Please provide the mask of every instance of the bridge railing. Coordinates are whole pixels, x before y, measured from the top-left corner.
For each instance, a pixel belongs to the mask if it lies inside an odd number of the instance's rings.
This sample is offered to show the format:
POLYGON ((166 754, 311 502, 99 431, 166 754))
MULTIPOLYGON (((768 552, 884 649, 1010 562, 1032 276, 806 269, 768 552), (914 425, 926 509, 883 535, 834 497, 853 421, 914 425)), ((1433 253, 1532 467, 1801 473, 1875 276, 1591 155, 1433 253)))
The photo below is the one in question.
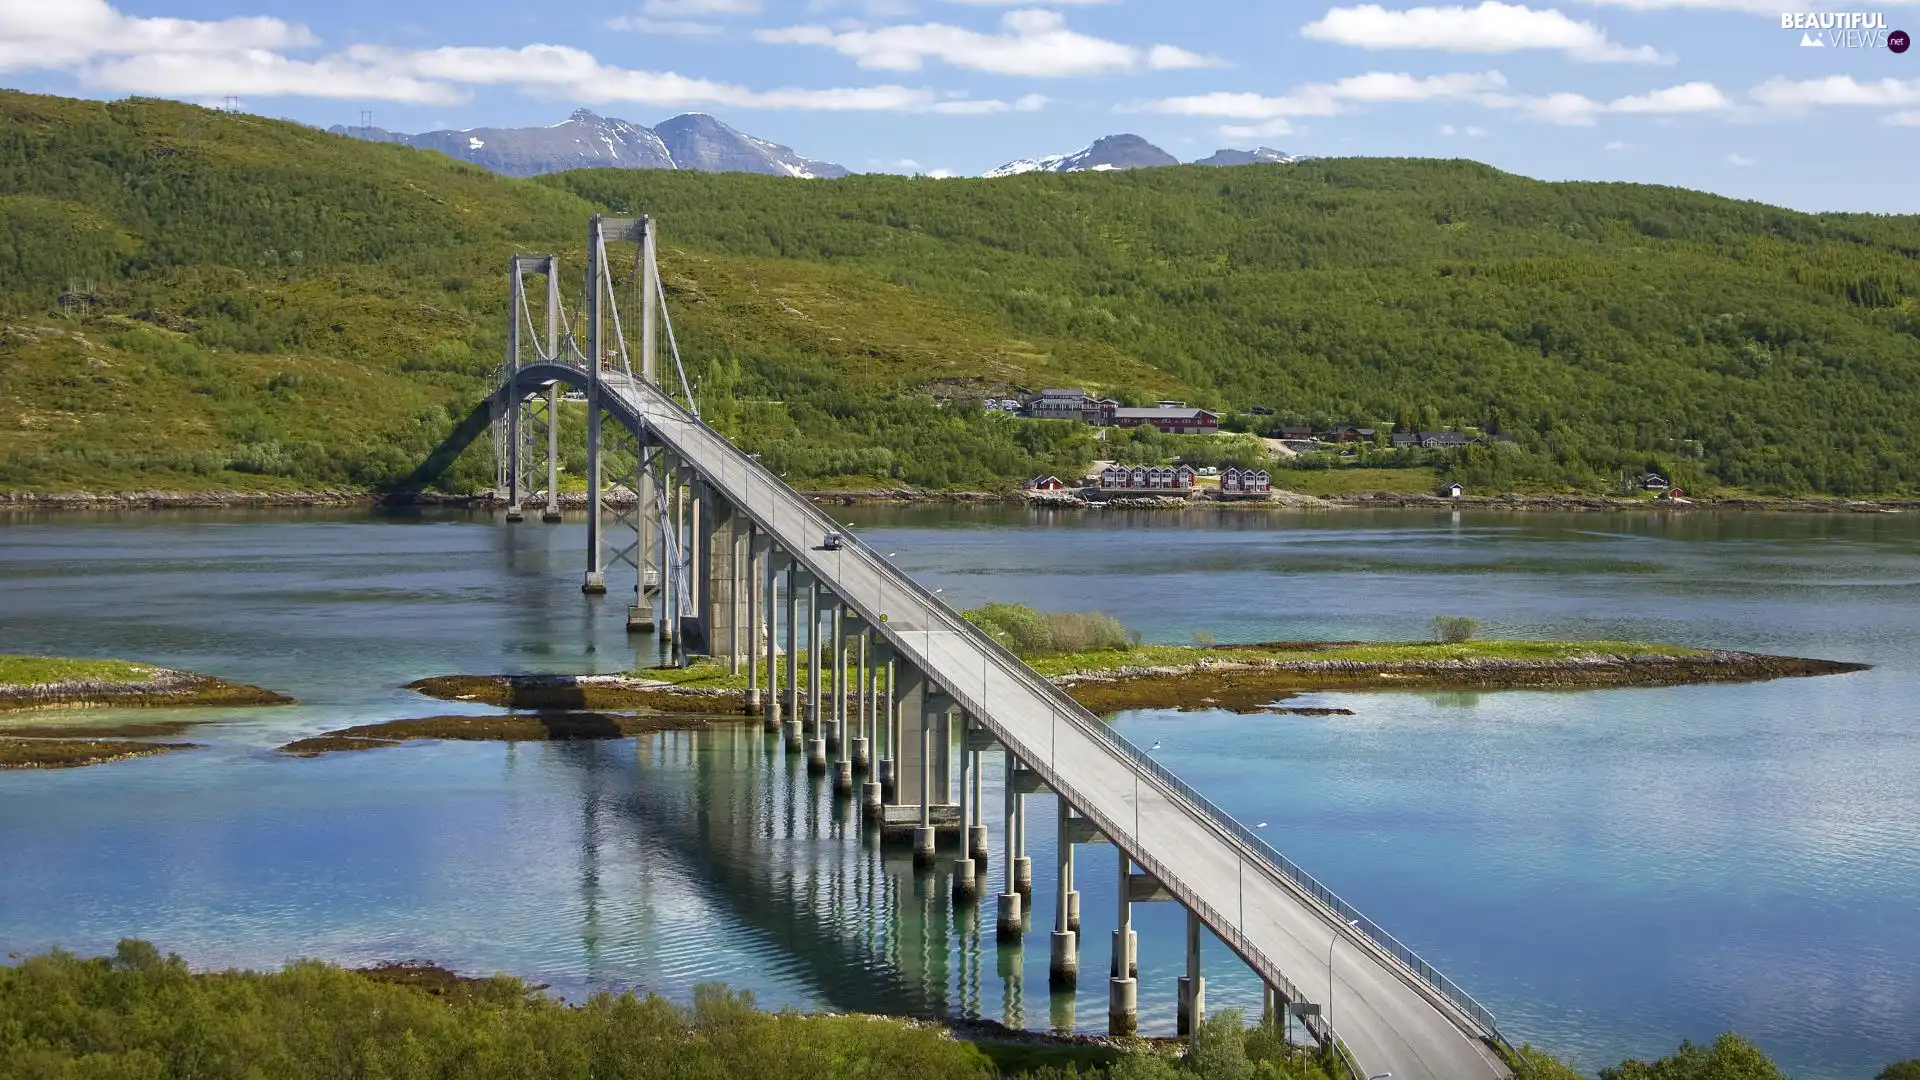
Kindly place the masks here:
MULTIPOLYGON (((1502 1044, 1493 1013, 1415 952, 1095 715, 1000 644, 968 622, 941 599, 849 532, 846 536, 917 611, 922 627, 970 635, 1002 674, 1025 685, 1070 720, 1077 731, 1103 742, 1231 837, 1243 851, 1243 862, 1328 909, 1343 924, 1350 926, 1422 983, 1502 1044)), ((1239 928, 1239 922, 1214 909, 1198 894, 1181 888, 1155 859, 1135 857, 1143 869, 1181 896, 1182 902, 1203 916, 1227 944, 1294 1000, 1306 1000, 1282 973, 1255 959, 1262 954, 1239 928)), ((761 483, 823 531, 841 531, 841 527, 817 505, 754 462, 729 479, 746 489, 761 483)), ((727 452, 740 454, 725 437, 660 392, 656 397, 674 421, 695 428, 727 452)), ((960 689, 961 706, 978 715, 990 715, 985 703, 960 689)), ((1088 793, 1062 791, 1078 808, 1094 805, 1088 793)), ((1337 1037, 1321 1016, 1319 1033, 1338 1046, 1337 1037)), ((617 374, 604 382, 625 383, 627 379, 617 374)))

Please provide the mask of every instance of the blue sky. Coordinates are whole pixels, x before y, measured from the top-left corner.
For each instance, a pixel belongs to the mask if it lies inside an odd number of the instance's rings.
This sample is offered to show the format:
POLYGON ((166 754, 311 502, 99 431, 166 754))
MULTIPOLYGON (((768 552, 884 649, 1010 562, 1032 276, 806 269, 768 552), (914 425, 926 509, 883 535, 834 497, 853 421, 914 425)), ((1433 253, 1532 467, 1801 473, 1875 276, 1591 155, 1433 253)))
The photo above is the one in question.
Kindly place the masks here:
POLYGON ((1135 131, 1187 160, 1224 146, 1268 145, 1295 153, 1469 157, 1533 177, 1662 182, 1801 208, 1920 212, 1920 49, 1888 49, 1889 32, 1920 29, 1920 0, 1878 6, 1798 0, 1515 0, 1270 3, 1216 0, 581 0, 569 5, 490 0, 0 0, 0 86, 97 98, 141 94, 218 104, 232 94, 246 111, 324 125, 372 120, 392 130, 554 124, 578 106, 648 125, 682 111, 708 111, 743 130, 858 170, 976 174, 1011 159, 1074 150, 1103 134, 1135 131), (1809 26, 1784 28, 1783 13, 1809 26))

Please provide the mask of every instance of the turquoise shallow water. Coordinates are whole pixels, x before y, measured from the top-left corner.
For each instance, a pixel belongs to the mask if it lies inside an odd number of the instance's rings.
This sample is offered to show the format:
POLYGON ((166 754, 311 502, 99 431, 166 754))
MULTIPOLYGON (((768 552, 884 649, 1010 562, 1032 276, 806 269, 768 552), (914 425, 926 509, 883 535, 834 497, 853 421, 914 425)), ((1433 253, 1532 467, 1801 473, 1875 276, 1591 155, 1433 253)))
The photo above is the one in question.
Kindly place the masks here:
MULTIPOLYGON (((1764 684, 1561 694, 1318 695, 1350 718, 1140 712, 1114 721, 1172 767, 1458 980, 1500 1016, 1503 1030, 1595 1066, 1734 1028, 1753 1036, 1800 1080, 1861 1078, 1920 1049, 1920 522, 1905 515, 1692 517, 1506 516, 1394 513, 1179 518, 847 509, 872 542, 959 606, 991 598, 1115 613, 1154 639, 1418 638, 1436 611, 1475 615, 1498 635, 1651 639, 1870 661, 1871 672, 1764 684)), ((353 722, 453 711, 398 688, 413 677, 471 670, 619 670, 653 649, 624 635, 621 608, 577 593, 581 525, 502 527, 468 515, 260 514, 14 519, 0 526, 0 650, 128 656, 197 668, 293 693, 302 705, 227 714, 194 736, 207 750, 75 771, 0 774, 0 950, 108 948, 118 936, 145 936, 204 965, 427 957, 467 970, 518 972, 568 993, 630 987, 679 994, 710 978, 754 988, 766 1002, 983 1015, 1031 1026, 1104 1024, 1105 945, 1112 918, 1112 856, 1082 849, 1085 984, 1077 998, 1046 992, 1050 829, 1031 829, 1040 921, 1023 950, 1005 950, 894 851, 875 855, 833 801, 750 728, 576 745, 435 744, 310 760, 281 759, 274 745, 353 722)), ((1144 1023, 1170 1026, 1181 917, 1165 905, 1141 905, 1144 1023)), ((1210 1005, 1256 1005, 1258 989, 1216 943, 1208 951, 1210 1005)))

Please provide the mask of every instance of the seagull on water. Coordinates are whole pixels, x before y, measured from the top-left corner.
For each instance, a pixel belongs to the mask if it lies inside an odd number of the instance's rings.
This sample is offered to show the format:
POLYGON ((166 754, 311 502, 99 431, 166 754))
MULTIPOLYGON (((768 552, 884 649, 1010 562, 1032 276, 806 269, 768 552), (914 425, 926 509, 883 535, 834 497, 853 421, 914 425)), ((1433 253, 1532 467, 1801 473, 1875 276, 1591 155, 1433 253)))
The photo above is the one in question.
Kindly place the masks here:
POLYGON ((1268 827, 1268 823, 1263 821, 1264 822, 1257 823, 1256 828, 1264 828, 1268 827))

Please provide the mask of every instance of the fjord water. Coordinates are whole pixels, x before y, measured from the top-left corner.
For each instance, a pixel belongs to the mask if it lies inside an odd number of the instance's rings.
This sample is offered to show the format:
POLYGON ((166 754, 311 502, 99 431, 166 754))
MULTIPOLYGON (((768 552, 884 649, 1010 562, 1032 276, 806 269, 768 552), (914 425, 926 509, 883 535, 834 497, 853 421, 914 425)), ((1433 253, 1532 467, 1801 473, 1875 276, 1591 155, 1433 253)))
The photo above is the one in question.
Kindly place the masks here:
MULTIPOLYGON (((1759 684, 1571 693, 1325 694, 1294 702, 1352 709, 1351 717, 1130 712, 1119 727, 1409 944, 1497 1012, 1505 1033, 1597 1066, 1736 1028, 1802 1080, 1863 1078, 1920 1046, 1920 516, 1498 515, 1398 512, 1175 516, 847 508, 844 519, 958 607, 990 599, 1114 613, 1155 641, 1420 638, 1432 613, 1473 614, 1495 636, 1655 640, 1872 662, 1870 672, 1759 684)), ((1115 875, 1109 849, 1080 848, 1083 983, 1077 996, 1050 995, 1045 984, 1052 883, 1051 800, 1029 799, 1037 916, 1022 951, 994 947, 992 918, 951 914, 944 875, 918 879, 901 852, 875 854, 852 816, 750 725, 597 744, 422 744, 306 760, 277 755, 280 743, 358 722, 484 709, 424 700, 400 684, 453 672, 622 670, 655 653, 623 632, 623 596, 590 601, 577 592, 582 526, 502 525, 483 514, 312 513, 19 517, 0 524, 0 650, 131 657, 196 669, 292 693, 300 705, 222 713, 188 737, 205 749, 79 770, 0 774, 0 951, 108 949, 119 936, 146 937, 202 966, 426 958, 466 971, 512 971, 570 994, 625 987, 684 996, 702 980, 753 988, 767 1004, 983 1016, 1023 1026, 1102 1030, 1115 875)), ((1140 905, 1143 1028, 1170 1030, 1181 916, 1165 904, 1140 905)), ((1221 946, 1208 943, 1209 1006, 1258 1006, 1258 987, 1221 946)), ((989 796, 997 884, 1000 800, 989 796)))

